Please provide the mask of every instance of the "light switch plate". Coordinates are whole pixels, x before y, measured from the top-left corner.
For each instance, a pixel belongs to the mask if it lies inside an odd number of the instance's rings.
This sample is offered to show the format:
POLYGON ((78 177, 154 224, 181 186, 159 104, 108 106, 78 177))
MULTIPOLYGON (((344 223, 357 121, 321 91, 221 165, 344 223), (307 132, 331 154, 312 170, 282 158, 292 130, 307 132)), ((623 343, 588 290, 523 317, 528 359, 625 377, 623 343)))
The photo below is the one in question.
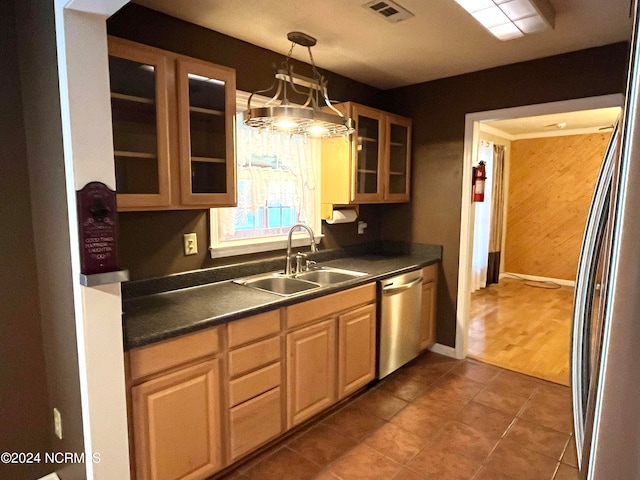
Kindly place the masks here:
POLYGON ((197 242, 197 237, 196 233, 183 234, 184 252, 185 256, 197 254, 198 253, 197 242))

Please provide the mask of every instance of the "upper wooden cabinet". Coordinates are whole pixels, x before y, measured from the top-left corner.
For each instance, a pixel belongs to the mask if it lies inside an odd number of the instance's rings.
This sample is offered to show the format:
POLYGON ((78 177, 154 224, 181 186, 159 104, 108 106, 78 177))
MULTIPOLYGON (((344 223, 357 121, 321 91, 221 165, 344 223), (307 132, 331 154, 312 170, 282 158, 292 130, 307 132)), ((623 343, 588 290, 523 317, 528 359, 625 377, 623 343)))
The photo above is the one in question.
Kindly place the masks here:
POLYGON ((410 193, 411 119, 350 102, 336 105, 341 111, 355 120, 356 130, 349 142, 342 138, 324 139, 322 145, 322 204, 354 204, 408 202, 410 193))
POLYGON ((235 129, 235 70, 125 40, 109 37, 109 62, 118 211, 205 208, 216 206, 232 206, 236 204, 235 129))

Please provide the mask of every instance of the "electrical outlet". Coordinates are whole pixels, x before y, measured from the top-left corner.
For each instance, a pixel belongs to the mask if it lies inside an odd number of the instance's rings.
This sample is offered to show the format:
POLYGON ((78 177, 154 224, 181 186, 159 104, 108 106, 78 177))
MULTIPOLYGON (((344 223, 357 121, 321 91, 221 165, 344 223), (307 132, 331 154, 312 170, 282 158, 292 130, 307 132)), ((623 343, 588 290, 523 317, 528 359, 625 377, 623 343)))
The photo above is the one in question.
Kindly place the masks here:
POLYGON ((53 408, 54 424, 54 431, 56 436, 60 439, 62 439, 62 422, 61 415, 60 411, 56 408, 53 408))
POLYGON ((183 234, 184 252, 185 256, 196 254, 198 253, 197 242, 197 237, 196 233, 183 234))

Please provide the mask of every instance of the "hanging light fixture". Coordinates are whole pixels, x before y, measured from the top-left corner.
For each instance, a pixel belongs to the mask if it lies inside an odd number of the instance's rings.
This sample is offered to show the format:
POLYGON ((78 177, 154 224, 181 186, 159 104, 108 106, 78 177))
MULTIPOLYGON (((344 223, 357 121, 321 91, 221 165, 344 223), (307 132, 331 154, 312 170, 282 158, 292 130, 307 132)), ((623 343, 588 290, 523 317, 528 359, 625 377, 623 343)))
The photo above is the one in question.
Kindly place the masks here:
POLYGON ((250 127, 293 134, 302 134, 323 138, 350 135, 355 129, 353 120, 345 116, 331 104, 327 91, 327 80, 317 71, 310 48, 316 44, 316 39, 302 32, 291 32, 286 36, 292 43, 286 58, 276 72, 274 83, 267 89, 255 92, 250 95, 247 104, 247 109, 244 113, 244 124, 250 127), (290 63, 291 55, 296 44, 307 47, 312 68, 313 78, 305 77, 293 73, 293 67, 290 63), (261 107, 251 108, 251 102, 254 94, 266 93, 276 89, 272 98, 261 107), (288 98, 290 91, 307 97, 303 105, 292 104, 288 98))

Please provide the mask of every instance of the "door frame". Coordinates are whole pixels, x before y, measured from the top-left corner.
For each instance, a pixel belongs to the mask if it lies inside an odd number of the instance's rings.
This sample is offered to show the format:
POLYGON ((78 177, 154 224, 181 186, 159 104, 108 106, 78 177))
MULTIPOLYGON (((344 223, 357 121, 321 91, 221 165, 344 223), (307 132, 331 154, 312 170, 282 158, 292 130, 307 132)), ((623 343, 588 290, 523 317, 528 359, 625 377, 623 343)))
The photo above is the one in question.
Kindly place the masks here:
POLYGON ((473 247, 473 221, 471 196, 472 168, 473 160, 477 155, 480 127, 480 123, 484 121, 510 119, 619 106, 624 106, 624 94, 610 94, 606 95, 523 106, 469 113, 465 117, 465 126, 463 164, 460 239, 456 325, 455 358, 467 357, 470 302, 470 291, 471 263, 473 247))

